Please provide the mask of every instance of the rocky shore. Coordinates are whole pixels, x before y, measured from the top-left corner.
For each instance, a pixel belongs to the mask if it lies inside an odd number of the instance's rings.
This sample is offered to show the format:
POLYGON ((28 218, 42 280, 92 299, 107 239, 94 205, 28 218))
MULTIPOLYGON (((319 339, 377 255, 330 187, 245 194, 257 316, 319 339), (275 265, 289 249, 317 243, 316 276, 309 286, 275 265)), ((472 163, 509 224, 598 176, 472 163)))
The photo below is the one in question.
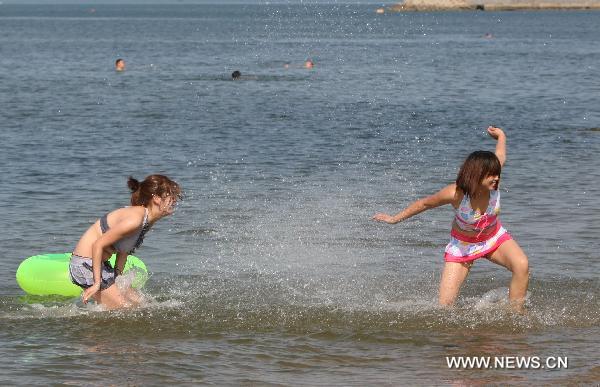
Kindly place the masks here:
POLYGON ((440 11, 463 10, 481 10, 492 11, 515 10, 565 10, 569 9, 573 10, 582 9, 600 9, 600 0, 500 0, 405 0, 404 2, 390 7, 391 11, 401 12, 416 11, 440 11))

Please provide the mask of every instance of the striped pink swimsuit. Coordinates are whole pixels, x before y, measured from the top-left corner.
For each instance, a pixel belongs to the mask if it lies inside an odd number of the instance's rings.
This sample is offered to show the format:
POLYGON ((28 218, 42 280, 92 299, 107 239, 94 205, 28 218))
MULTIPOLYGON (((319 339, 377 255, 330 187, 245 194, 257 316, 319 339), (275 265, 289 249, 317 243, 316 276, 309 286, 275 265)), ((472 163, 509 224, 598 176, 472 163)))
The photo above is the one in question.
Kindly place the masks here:
POLYGON ((509 233, 502 226, 498 218, 500 210, 500 194, 498 190, 491 190, 488 207, 483 214, 473 210, 470 203, 470 197, 465 194, 459 206, 455 211, 455 217, 454 221, 460 230, 471 232, 477 232, 477 236, 472 236, 464 234, 453 229, 451 232, 451 239, 445 250, 445 261, 450 262, 469 262, 479 258, 488 256, 492 253, 503 243, 508 240, 512 239, 509 233))

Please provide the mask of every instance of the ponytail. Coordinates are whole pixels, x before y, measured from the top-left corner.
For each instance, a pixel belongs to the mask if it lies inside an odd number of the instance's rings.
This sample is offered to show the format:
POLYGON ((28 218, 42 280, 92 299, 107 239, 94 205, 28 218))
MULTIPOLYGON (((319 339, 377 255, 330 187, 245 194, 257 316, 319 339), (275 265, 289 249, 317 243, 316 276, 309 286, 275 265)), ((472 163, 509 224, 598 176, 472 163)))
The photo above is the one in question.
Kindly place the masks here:
POLYGON ((136 179, 131 176, 129 176, 127 183, 128 186, 131 191, 132 195, 131 196, 131 205, 135 206, 140 205, 141 205, 140 200, 140 191, 141 183, 136 179))

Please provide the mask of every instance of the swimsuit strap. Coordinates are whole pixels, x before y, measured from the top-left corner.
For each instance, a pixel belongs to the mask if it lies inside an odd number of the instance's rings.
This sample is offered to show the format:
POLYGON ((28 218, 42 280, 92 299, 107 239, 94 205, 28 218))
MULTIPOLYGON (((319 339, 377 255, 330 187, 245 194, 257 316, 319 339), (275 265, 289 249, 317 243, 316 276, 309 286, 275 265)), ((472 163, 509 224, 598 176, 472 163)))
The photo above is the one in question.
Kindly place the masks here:
POLYGON ((500 193, 499 189, 493 191, 494 198, 493 199, 495 200, 493 210, 494 210, 499 206, 500 200, 500 193))
POLYGON ((470 199, 468 195, 465 193, 458 207, 458 208, 455 209, 456 216, 458 217, 460 211, 465 209, 472 210, 470 203, 470 199))
POLYGON ((106 233, 107 230, 108 232, 109 227, 107 221, 107 219, 108 213, 107 213, 100 218, 100 225, 102 233, 106 233))
POLYGON ((129 252, 129 254, 133 254, 138 247, 143 243, 144 237, 150 228, 150 226, 147 221, 148 215, 148 210, 149 209, 145 208, 145 213, 143 222, 141 230, 137 240, 136 241, 133 248, 129 252))

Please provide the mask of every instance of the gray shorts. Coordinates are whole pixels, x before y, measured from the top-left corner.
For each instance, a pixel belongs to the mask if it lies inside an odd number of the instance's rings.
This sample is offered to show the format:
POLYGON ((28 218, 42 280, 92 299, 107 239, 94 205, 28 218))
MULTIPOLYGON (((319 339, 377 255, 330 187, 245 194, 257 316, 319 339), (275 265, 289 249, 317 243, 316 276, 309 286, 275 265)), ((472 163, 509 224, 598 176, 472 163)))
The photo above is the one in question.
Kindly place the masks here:
MULTIPOLYGON (((70 259, 69 270, 71 281, 75 284, 85 289, 93 285, 94 281, 92 267, 92 259, 87 257, 83 257, 73 254, 70 259)), ((104 290, 106 289, 115 283, 115 272, 108 261, 104 261, 102 265, 101 274, 102 280, 101 278, 100 290, 104 290)))

